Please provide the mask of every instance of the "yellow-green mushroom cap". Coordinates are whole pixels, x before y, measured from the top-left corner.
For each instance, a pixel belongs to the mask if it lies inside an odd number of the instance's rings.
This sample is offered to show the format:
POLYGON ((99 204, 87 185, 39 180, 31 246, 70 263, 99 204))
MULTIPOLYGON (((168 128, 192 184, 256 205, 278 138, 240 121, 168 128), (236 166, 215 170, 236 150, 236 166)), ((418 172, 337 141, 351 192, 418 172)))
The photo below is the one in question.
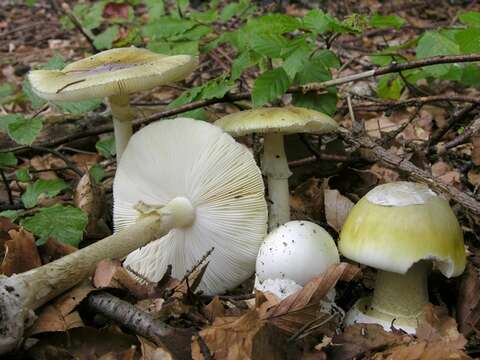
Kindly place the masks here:
POLYGON ((404 274, 415 263, 421 260, 433 260, 441 272, 448 277, 458 276, 464 271, 466 260, 462 231, 458 222, 447 201, 438 196, 426 186, 421 184, 408 182, 395 182, 378 186, 365 195, 352 209, 341 231, 339 243, 339 250, 345 257, 380 270, 404 274))
POLYGON ((220 127, 228 133, 234 136, 240 136, 252 133, 280 133, 284 134, 299 133, 324 133, 333 132, 338 129, 338 124, 329 116, 317 111, 309 109, 291 106, 281 107, 262 108, 237 112, 226 116, 216 121, 215 125, 220 127))
POLYGON ((154 53, 146 49, 128 47, 109 50, 100 53, 67 65, 63 70, 33 70, 28 75, 28 79, 35 94, 44 99, 54 101, 76 101, 122 95, 150 89, 157 86, 185 79, 195 69, 198 61, 196 57, 188 55, 178 55, 170 56, 154 53))

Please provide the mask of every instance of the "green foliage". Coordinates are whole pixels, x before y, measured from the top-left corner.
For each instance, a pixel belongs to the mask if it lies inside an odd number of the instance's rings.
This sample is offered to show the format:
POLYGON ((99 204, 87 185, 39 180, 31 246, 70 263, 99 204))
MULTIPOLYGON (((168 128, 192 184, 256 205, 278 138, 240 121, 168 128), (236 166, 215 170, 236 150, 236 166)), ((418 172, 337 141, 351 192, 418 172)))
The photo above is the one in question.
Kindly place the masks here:
MULTIPOLYGON (((451 55, 460 54, 460 50, 459 45, 452 40, 444 33, 431 31, 428 31, 422 35, 419 40, 416 49, 416 54, 419 59, 442 55, 451 55)), ((428 74, 434 77, 441 77, 447 74, 454 65, 448 64, 438 64, 440 65, 429 66, 424 69, 428 74)))
POLYGON ((42 128, 42 121, 40 118, 28 119, 18 114, 17 117, 13 122, 9 123, 7 128, 9 136, 16 142, 23 145, 31 145, 37 136, 40 132, 42 128))
POLYGON ((53 197, 59 194, 64 189, 68 188, 68 184, 60 179, 52 180, 48 180, 38 179, 34 183, 27 186, 26 191, 22 194, 21 199, 26 209, 31 208, 37 205, 39 197, 43 194, 49 197, 53 197))
POLYGON ((28 169, 26 168, 21 168, 16 170, 15 174, 17 181, 24 182, 28 182, 32 179, 28 169))
POLYGON ((400 17, 394 15, 386 16, 376 14, 372 16, 371 16, 369 20, 369 24, 371 27, 380 28, 393 28, 397 29, 401 27, 405 24, 405 20, 400 17))
POLYGON ((17 165, 17 159, 14 154, 15 153, 9 152, 0 152, 0 169, 10 167, 17 165))
POLYGON ((105 171, 102 166, 96 164, 89 169, 89 173, 91 177, 95 183, 100 183, 105 176, 106 175, 105 171))
POLYGON ((382 77, 379 82, 377 86, 377 95, 382 98, 389 99, 393 99, 395 100, 400 98, 402 88, 404 84, 401 78, 396 74, 389 74, 382 77))
POLYGON ((19 214, 19 211, 15 210, 5 210, 0 212, 0 217, 5 217, 10 219, 13 221, 14 221, 18 218, 19 214))
POLYGON ((94 41, 94 45, 97 49, 101 50, 105 49, 109 49, 111 48, 113 43, 117 38, 119 34, 119 27, 115 25, 115 26, 108 27, 108 28, 99 34, 95 36, 94 41))
POLYGON ((116 152, 115 144, 115 140, 113 136, 109 136, 111 137, 106 137, 99 140, 95 145, 98 152, 103 156, 107 158, 115 156, 116 152))
POLYGON ((24 218, 20 222, 22 226, 39 238, 36 244, 40 245, 46 242, 49 238, 53 238, 57 240, 77 247, 83 237, 83 233, 88 222, 88 217, 82 210, 70 206, 56 205, 55 206, 41 209, 32 216, 24 218))
POLYGON ((269 102, 277 99, 285 93, 291 83, 291 81, 283 68, 278 68, 271 70, 267 71, 262 74, 255 80, 252 92, 252 102, 255 107, 259 107, 269 102))

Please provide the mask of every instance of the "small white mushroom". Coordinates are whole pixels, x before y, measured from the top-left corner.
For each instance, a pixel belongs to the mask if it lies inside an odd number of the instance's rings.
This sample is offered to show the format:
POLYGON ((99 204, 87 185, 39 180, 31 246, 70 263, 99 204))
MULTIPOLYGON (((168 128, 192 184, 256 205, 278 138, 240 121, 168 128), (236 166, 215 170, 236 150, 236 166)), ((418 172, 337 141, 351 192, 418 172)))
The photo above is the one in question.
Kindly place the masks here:
POLYGON ((256 288, 263 291, 270 291, 283 298, 298 290, 314 277, 326 271, 329 266, 339 262, 339 255, 335 244, 331 236, 320 225, 307 221, 290 221, 273 230, 265 239, 260 248, 256 264, 256 288))

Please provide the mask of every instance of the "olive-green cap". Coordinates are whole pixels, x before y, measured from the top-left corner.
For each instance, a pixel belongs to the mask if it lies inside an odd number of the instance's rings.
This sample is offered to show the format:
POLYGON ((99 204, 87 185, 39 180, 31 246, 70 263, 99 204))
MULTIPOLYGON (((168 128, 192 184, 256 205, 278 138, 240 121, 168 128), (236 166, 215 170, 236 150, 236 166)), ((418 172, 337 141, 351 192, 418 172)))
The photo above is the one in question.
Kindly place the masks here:
POLYGON ((214 124, 233 136, 239 136, 254 133, 281 133, 285 134, 296 133, 322 133, 335 132, 338 128, 338 124, 329 116, 314 110, 292 106, 280 107, 262 108, 237 112, 226 116, 217 120, 214 124))
POLYGON ((395 182, 378 186, 365 195, 352 209, 344 224, 340 235, 339 250, 346 257, 362 264, 368 265, 381 270, 399 273, 406 273, 413 264, 421 260, 433 260, 441 272, 448 277, 461 275, 465 267, 466 259, 463 237, 463 233, 457 220, 447 201, 438 196, 425 185, 411 182, 395 182))
POLYGON ((33 70, 28 75, 28 79, 35 94, 44 99, 54 101, 76 101, 127 94, 150 89, 157 86, 181 80, 187 77, 197 66, 198 58, 188 55, 177 55, 171 56, 154 53, 148 50, 134 47, 127 47, 108 50, 70 64, 62 70, 33 70))

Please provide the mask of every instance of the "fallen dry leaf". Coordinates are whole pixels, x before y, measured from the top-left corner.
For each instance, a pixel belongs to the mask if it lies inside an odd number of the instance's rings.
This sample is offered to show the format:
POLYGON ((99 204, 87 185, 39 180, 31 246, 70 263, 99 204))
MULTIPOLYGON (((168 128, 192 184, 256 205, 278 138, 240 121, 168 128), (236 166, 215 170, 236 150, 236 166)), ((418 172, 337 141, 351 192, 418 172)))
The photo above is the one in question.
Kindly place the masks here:
POLYGON ((351 200, 344 196, 337 190, 324 189, 325 215, 327 223, 334 229, 338 232, 340 231, 350 211, 354 204, 351 200))
POLYGON ((46 243, 38 247, 38 250, 43 264, 45 264, 55 260, 71 253, 77 250, 77 248, 73 246, 56 240, 52 238, 49 238, 46 243))
POLYGON ((290 197, 290 203, 292 215, 292 219, 304 219, 309 218, 318 220, 323 219, 324 209, 324 193, 323 191, 326 186, 326 183, 317 178, 309 178, 308 180, 298 186, 290 197))
POLYGON ((471 139, 473 147, 472 152, 472 162, 475 164, 473 165, 479 166, 480 164, 480 136, 473 136, 471 139))
POLYGON ((52 303, 47 305, 42 308, 31 330, 31 334, 36 334, 50 332, 63 332, 70 329, 83 326, 83 323, 76 312, 74 310, 90 293, 96 290, 88 281, 84 281, 56 299, 52 303))
POLYGON ((218 296, 216 296, 210 303, 203 308, 205 314, 207 318, 210 322, 212 322, 218 317, 226 316, 225 315, 225 308, 222 302, 218 296))
POLYGON ((13 229, 7 232, 11 239, 4 243, 5 249, 5 254, 2 262, 0 266, 0 273, 10 276, 12 274, 24 272, 42 265, 41 261, 33 235, 24 229, 20 229, 19 231, 13 229))
POLYGON ((348 360, 356 358, 362 358, 371 354, 377 350, 411 341, 412 337, 396 332, 386 332, 381 325, 375 324, 356 324, 346 327, 342 333, 334 337, 332 341, 332 346, 327 358, 337 360, 348 360))
POLYGON ((141 346, 141 351, 142 355, 141 360, 173 360, 172 355, 166 350, 161 347, 159 347, 152 342, 140 336, 137 336, 140 342, 141 346))
POLYGON ((468 263, 465 271, 461 279, 457 301, 457 319, 461 333, 465 336, 469 336, 477 327, 480 322, 480 276, 479 271, 473 264, 468 263))
POLYGON ((103 217, 105 210, 105 196, 103 188, 100 184, 96 184, 91 177, 89 172, 86 172, 80 180, 75 190, 74 197, 74 204, 88 215, 88 224, 86 230, 86 237, 93 239, 100 239, 112 234, 104 221, 103 217))

